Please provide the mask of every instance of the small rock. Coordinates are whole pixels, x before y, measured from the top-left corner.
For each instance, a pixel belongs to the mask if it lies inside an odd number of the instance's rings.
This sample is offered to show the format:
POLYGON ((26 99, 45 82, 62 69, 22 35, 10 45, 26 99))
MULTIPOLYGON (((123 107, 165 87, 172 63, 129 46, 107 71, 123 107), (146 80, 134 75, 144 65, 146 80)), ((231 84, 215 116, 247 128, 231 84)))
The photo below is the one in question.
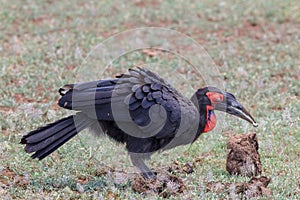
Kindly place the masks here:
POLYGON ((76 188, 79 193, 83 193, 84 191, 84 187, 79 183, 77 183, 76 186, 76 188))

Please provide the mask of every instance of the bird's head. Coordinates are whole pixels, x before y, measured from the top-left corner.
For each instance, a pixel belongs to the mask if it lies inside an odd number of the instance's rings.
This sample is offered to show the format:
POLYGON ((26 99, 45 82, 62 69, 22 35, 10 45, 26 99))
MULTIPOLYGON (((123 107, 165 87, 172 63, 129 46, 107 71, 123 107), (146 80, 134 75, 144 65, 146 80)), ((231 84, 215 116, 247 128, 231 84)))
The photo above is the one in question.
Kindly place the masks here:
POLYGON ((201 116, 201 112, 205 114, 201 117, 203 117, 206 123, 203 132, 207 132, 211 130, 215 127, 216 123, 216 119, 215 117, 214 110, 217 110, 225 112, 238 117, 247 121, 255 127, 259 126, 254 119, 248 111, 244 107, 235 97, 235 96, 230 93, 221 90, 215 87, 210 87, 205 87, 198 90, 195 94, 199 108, 200 112, 200 118, 201 116))

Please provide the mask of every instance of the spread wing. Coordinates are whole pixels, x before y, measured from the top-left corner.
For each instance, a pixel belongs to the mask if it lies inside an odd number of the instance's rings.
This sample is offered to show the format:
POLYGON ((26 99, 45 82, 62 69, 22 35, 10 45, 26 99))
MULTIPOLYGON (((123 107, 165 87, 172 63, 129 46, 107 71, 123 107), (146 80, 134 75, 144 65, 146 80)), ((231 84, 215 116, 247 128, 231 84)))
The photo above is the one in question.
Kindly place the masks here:
MULTIPOLYGON (((182 122, 187 123, 196 117, 196 108, 190 101, 181 95, 172 87, 156 74, 143 68, 137 69, 130 69, 128 74, 123 74, 111 80, 103 80, 80 84, 67 85, 60 89, 61 98, 59 101, 59 105, 64 108, 83 112, 89 116, 98 120, 115 121, 121 129, 127 133, 134 134, 133 136, 144 137, 154 136, 158 138, 174 137, 182 122)), ((184 126, 189 127, 186 123, 184 126)))

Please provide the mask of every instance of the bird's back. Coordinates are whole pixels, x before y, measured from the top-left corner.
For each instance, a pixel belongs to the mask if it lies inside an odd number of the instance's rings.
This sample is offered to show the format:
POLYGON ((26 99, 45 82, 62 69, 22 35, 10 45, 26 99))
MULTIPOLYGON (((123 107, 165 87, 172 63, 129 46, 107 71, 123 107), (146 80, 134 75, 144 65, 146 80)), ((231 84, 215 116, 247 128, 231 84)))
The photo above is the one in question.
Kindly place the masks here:
POLYGON ((62 107, 83 112, 90 117, 99 120, 101 127, 111 137, 117 141, 126 143, 129 150, 139 152, 167 149, 183 144, 191 143, 195 138, 199 123, 199 113, 196 107, 190 100, 183 96, 174 88, 158 75, 144 68, 130 69, 128 74, 123 74, 113 79, 107 80, 102 80, 88 83, 67 85, 60 89, 61 98, 58 103, 62 107))

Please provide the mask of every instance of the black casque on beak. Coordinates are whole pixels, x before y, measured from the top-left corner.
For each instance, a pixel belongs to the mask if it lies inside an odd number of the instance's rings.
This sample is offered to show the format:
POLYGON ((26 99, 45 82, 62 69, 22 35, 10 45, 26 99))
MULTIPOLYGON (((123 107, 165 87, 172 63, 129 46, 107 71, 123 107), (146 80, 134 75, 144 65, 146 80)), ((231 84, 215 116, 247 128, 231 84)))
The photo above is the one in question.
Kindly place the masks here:
POLYGON ((225 112, 243 119, 247 121, 253 125, 255 127, 259 126, 258 125, 254 119, 248 111, 243 107, 241 103, 237 101, 235 97, 231 94, 227 92, 225 92, 223 101, 216 104, 215 106, 215 110, 217 110, 225 112))

